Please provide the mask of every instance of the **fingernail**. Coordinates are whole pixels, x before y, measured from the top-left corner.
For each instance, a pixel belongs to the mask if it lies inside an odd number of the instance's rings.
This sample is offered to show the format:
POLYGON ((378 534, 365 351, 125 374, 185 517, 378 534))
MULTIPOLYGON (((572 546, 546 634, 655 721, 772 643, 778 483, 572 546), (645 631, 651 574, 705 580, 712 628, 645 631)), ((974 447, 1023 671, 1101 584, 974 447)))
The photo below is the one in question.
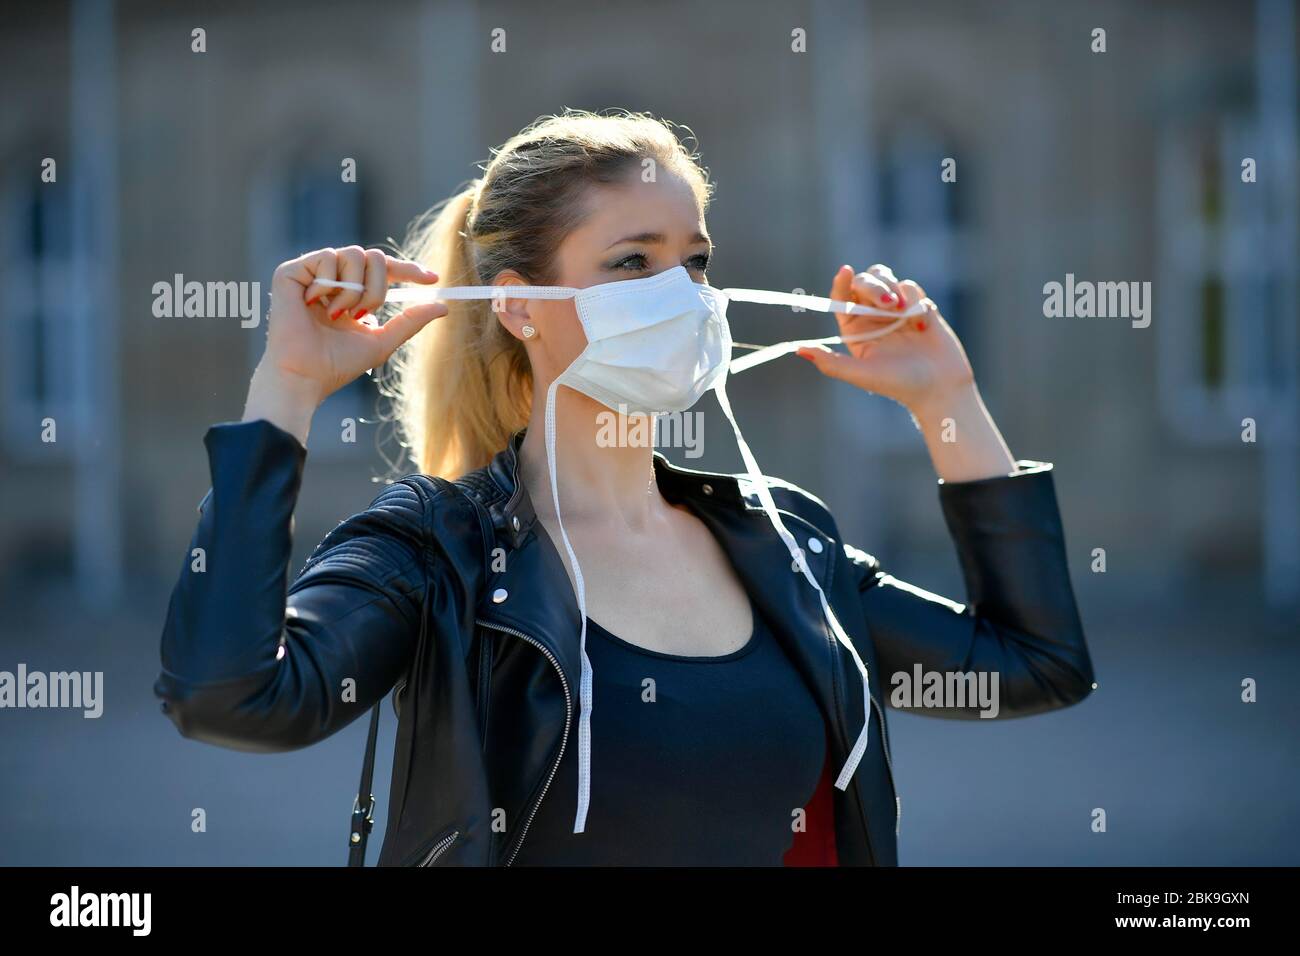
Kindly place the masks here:
POLYGON ((918 331, 925 331, 927 327, 927 322, 923 319, 917 321, 917 327, 918 331))
POLYGON ((358 311, 354 317, 355 319, 359 319, 367 314, 368 310, 362 309, 358 311))
POLYGON ((331 320, 335 320, 342 315, 344 310, 341 309, 331 314, 331 320))
POLYGON ((306 300, 306 305, 311 305, 315 303, 319 299, 319 295, 318 295, 306 300))
POLYGON ((894 295, 890 292, 885 292, 881 294, 881 298, 882 302, 889 303, 894 301, 894 295))
POLYGON ((804 350, 801 349, 796 351, 796 355, 809 361, 813 361, 813 357, 804 350))

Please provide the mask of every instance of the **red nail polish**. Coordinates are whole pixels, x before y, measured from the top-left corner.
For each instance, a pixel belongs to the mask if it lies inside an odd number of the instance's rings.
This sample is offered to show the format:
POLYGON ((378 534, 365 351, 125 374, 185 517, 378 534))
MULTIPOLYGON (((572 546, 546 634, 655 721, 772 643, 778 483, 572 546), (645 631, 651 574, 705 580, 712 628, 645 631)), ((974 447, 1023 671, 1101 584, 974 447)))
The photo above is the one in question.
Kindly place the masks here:
POLYGON ((319 295, 306 300, 306 305, 310 306, 316 302, 319 298, 319 295))
POLYGON ((923 319, 917 321, 917 329, 920 331, 925 331, 927 328, 927 322, 923 319))
POLYGON ((343 314, 344 310, 341 309, 331 314, 331 321, 336 320, 336 319, 343 314))
POLYGON ((889 303, 894 301, 894 295, 890 292, 885 292, 881 294, 881 298, 882 302, 889 303))
POLYGON ((363 309, 355 314, 354 319, 360 319, 368 313, 368 310, 363 309))

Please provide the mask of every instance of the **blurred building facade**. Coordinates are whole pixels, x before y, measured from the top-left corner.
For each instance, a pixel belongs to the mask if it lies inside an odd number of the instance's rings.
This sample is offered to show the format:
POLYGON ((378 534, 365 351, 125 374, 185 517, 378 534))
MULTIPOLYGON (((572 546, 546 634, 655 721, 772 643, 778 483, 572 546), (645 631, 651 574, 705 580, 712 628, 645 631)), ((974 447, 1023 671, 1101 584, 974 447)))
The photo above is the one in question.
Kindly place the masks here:
MULTIPOLYGON (((100 4, 86 0, 12 13, 1 40, 6 88, 0 140, 5 305, 0 407, 0 586, 15 594, 65 580, 88 602, 111 606, 138 587, 153 600, 180 566, 207 478, 202 435, 209 423, 236 420, 266 331, 231 318, 156 318, 156 282, 260 282, 263 316, 274 265, 309 248, 400 239, 414 216, 455 189, 498 144, 536 117, 569 107, 645 109, 691 128, 719 190, 708 222, 717 247, 713 283, 823 293, 837 265, 885 262, 924 285, 964 339, 987 403, 1017 457, 1054 461, 1076 576, 1085 576, 1096 547, 1131 589, 1191 593, 1227 572, 1241 576, 1241 600, 1286 603, 1300 580, 1296 455, 1296 23, 1293 4, 968 2, 725 4, 611 2, 594 6, 418 0, 367 7, 349 3, 100 4), (1152 282, 1153 321, 1044 317, 1043 286, 1067 279, 1152 282), (1257 182, 1242 182, 1242 159, 1257 159, 1257 182), (339 175, 344 160, 356 160, 356 183, 339 175), (1242 441, 1243 419, 1255 421, 1257 441, 1242 441), (42 441, 51 419, 59 440, 42 441)), ((731 394, 764 470, 806 486, 831 504, 849 541, 917 567, 949 550, 923 445, 904 412, 789 360, 738 377, 731 394)), ((371 499, 384 473, 373 385, 363 380, 331 399, 317 415, 296 526, 301 550, 371 499), (343 441, 345 419, 361 420, 355 442, 343 441)), ((731 317, 737 340, 767 341, 834 332, 828 318, 736 306, 731 317)), ((705 456, 692 467, 741 468, 725 423, 708 398, 705 456)))

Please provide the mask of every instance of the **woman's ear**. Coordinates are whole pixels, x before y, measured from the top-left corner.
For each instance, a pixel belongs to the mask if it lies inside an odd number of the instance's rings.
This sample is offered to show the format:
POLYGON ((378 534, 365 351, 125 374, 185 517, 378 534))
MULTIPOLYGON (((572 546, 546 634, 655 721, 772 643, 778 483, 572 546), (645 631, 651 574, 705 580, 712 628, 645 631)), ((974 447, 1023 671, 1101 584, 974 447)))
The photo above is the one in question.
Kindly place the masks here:
POLYGON ((522 340, 536 337, 536 323, 530 319, 530 306, 533 300, 509 297, 509 288, 513 285, 530 285, 518 274, 511 270, 505 270, 493 281, 494 293, 490 301, 490 308, 511 335, 522 340))

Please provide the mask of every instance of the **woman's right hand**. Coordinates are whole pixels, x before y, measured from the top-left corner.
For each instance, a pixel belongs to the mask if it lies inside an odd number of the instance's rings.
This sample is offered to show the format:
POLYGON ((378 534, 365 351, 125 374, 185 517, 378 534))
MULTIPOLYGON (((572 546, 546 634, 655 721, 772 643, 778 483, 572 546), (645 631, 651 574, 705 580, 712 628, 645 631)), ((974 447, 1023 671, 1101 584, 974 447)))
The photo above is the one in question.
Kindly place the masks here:
POLYGON ((296 435, 305 446, 312 413, 326 398, 368 370, 381 366, 398 347, 435 319, 448 313, 441 301, 412 305, 379 326, 372 313, 384 303, 390 282, 437 283, 438 276, 417 263, 387 255, 380 250, 351 247, 317 250, 281 264, 274 273, 265 353, 254 374, 243 420, 263 418, 296 435), (320 285, 319 279, 348 281, 364 285, 364 292, 320 285))
POLYGON ((379 326, 372 315, 384 302, 390 282, 437 283, 438 277, 417 263, 387 255, 382 250, 351 247, 318 250, 281 264, 274 274, 264 363, 275 371, 301 381, 306 390, 318 392, 318 403, 368 370, 382 365, 393 352, 432 320, 447 313, 445 304, 437 302, 414 305, 379 326), (338 280, 364 285, 364 292, 321 285, 317 279, 338 280))

